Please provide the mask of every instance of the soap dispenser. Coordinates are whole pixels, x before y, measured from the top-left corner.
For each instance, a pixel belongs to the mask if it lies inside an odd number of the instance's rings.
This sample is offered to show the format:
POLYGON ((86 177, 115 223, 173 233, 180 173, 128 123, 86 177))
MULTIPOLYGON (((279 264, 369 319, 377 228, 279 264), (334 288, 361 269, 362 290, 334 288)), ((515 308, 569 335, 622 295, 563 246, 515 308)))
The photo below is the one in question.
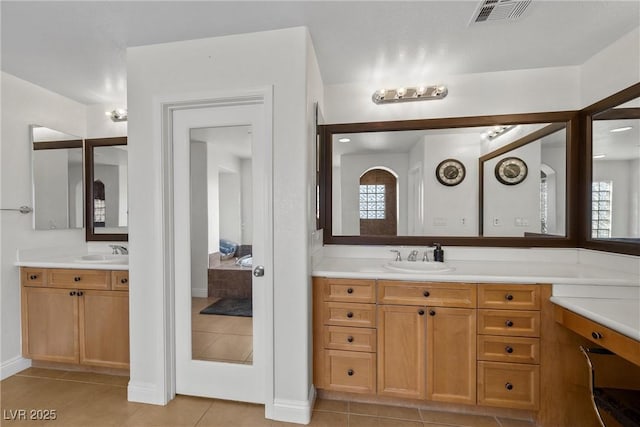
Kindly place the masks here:
POLYGON ((444 251, 439 243, 434 243, 435 247, 433 254, 435 263, 436 262, 444 262, 444 251))

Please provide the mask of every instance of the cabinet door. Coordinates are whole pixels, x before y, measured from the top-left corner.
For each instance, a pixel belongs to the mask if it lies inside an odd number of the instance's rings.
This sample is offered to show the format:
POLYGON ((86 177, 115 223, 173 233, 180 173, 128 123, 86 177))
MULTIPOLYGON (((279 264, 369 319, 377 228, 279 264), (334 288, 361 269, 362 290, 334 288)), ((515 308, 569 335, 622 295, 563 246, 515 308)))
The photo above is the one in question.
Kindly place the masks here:
POLYGON ((475 404, 476 400, 476 311, 472 309, 444 308, 439 307, 428 307, 427 330, 426 338, 427 354, 426 396, 428 400, 470 404, 475 404))
POLYGON ((32 287, 22 287, 22 313, 23 355, 29 359, 71 363, 78 363, 79 352, 78 333, 78 299, 76 290, 64 289, 56 289, 32 287))
POLYGON ((381 395, 422 399, 425 395, 425 327, 426 307, 379 305, 378 310, 378 392, 381 395))
POLYGON ((80 337, 80 364, 118 368, 129 368, 129 301, 127 292, 119 291, 81 291, 82 295, 80 299, 79 313, 80 337))

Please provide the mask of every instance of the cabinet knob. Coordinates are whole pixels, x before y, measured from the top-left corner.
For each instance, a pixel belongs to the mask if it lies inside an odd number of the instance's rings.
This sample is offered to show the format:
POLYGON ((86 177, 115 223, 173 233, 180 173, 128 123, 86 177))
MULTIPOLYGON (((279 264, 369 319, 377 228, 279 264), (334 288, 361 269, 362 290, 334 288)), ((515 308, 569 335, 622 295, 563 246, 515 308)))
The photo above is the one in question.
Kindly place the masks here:
POLYGON ((37 279, 38 276, 34 274, 30 275, 29 278, 30 280, 34 280, 37 279))
POLYGON ((69 294, 70 296, 74 296, 76 295, 76 291, 70 291, 69 294))
POLYGON ((347 291, 348 294, 352 294, 353 292, 353 288, 348 288, 347 291))
POLYGON ((76 282, 77 282, 81 281, 81 277, 79 276, 77 276, 72 279, 76 282))
POLYGON ((514 325, 512 321, 511 320, 507 320, 505 323, 506 326, 508 327, 512 327, 514 325))
POLYGON ((351 343, 355 340, 354 339, 353 336, 348 336, 347 339, 348 342, 351 343))
POLYGON ((425 311, 423 309, 419 309, 421 310, 418 310, 418 314, 421 316, 425 314, 425 311))
POLYGON ((511 383, 507 382, 505 385, 505 388, 510 391, 513 389, 513 385, 511 383))
POLYGON ((430 316, 434 316, 436 315, 436 311, 434 310, 430 310, 429 312, 430 316))
POLYGON ((352 318, 353 316, 353 312, 347 312, 346 315, 348 318, 352 318))
POLYGON ((511 346, 506 346, 505 348, 505 352, 510 354, 513 353, 514 350, 513 349, 511 346))
POLYGON ((78 296, 82 296, 84 294, 83 291, 78 291, 77 294, 78 296))
POLYGON ((128 279, 127 278, 123 278, 119 281, 123 284, 127 284, 128 283, 128 279))
POLYGON ((423 293, 424 297, 428 297, 430 296, 430 292, 428 291, 424 291, 423 293))
POLYGON ((595 331, 591 333, 592 338, 597 340, 598 339, 602 339, 603 337, 603 335, 599 332, 595 331))
POLYGON ((505 297, 506 300, 511 301, 514 299, 513 295, 511 294, 506 294, 505 297))
POLYGON ((353 376, 354 375, 354 371, 353 369, 349 369, 347 372, 348 377, 349 376, 353 376))

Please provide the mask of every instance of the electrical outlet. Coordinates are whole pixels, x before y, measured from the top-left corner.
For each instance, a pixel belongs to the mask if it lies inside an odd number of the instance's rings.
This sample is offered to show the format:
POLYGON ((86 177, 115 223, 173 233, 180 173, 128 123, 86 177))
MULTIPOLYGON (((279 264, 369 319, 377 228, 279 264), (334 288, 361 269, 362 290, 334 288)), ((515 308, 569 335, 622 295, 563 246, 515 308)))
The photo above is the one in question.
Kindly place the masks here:
POLYGON ((460 224, 462 225, 466 225, 466 220, 467 222, 466 217, 465 219, 464 217, 460 219, 460 224))
POLYGON ((493 226, 500 226, 502 225, 501 220, 499 217, 494 217, 493 220, 493 226))

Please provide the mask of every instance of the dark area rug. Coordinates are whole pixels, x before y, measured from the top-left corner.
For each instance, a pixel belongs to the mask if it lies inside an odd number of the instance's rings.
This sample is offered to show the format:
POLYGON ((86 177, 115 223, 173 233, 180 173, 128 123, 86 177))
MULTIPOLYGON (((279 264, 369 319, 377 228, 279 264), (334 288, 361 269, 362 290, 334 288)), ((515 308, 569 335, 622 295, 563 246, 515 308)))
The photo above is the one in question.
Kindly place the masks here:
POLYGON ((252 317, 252 298, 223 298, 219 300, 200 311, 200 314, 206 314, 223 315, 247 317, 252 317))

